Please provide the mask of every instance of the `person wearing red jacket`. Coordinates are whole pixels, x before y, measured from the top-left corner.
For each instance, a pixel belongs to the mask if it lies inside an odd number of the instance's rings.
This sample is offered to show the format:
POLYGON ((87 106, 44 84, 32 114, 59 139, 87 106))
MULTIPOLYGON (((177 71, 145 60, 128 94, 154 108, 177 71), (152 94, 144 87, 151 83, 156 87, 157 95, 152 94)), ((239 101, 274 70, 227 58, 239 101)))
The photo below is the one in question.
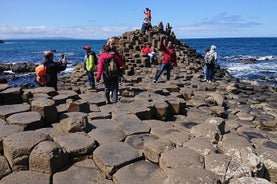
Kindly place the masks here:
POLYGON ((152 64, 154 59, 157 55, 157 53, 153 51, 152 50, 150 46, 150 44, 146 44, 142 47, 141 52, 143 55, 147 55, 149 57, 150 63, 151 64, 152 64))
POLYGON ((103 77, 103 78, 105 89, 105 95, 106 103, 108 104, 112 103, 116 103, 118 100, 119 82, 119 78, 118 80, 119 74, 118 72, 118 76, 111 78, 113 79, 108 79, 105 74, 104 65, 106 60, 110 60, 112 57, 115 60, 119 68, 120 68, 123 66, 123 62, 115 52, 113 52, 109 45, 105 45, 104 47, 104 51, 101 53, 99 57, 97 70, 96 81, 99 82, 101 78, 102 75, 103 77), (110 100, 110 92, 112 92, 112 100, 110 100))
POLYGON ((160 67, 155 76, 153 80, 153 81, 155 84, 164 70, 168 71, 167 72, 167 76, 166 79, 169 80, 170 80, 170 72, 172 68, 177 66, 176 57, 176 53, 171 41, 168 41, 167 46, 164 45, 164 36, 161 36, 160 41, 160 45, 162 52, 163 50, 163 55, 160 67))

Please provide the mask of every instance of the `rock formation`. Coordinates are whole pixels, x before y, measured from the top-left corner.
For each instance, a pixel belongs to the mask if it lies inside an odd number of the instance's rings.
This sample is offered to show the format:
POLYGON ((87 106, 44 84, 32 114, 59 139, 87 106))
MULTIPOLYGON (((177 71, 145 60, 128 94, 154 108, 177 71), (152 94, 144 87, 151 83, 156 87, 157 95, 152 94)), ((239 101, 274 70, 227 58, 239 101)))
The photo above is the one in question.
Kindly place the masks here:
POLYGON ((97 83, 97 90, 89 90, 86 73, 81 65, 77 65, 71 75, 59 78, 59 91, 46 87, 32 89, 12 88, 5 84, 0 84, 0 183, 114 183, 118 184, 143 183, 147 184, 198 183, 277 183, 277 141, 276 137, 277 97, 276 87, 253 83, 232 78, 226 72, 218 67, 216 73, 216 82, 209 83, 199 82, 203 75, 202 65, 203 57, 188 45, 179 41, 172 35, 166 35, 167 39, 172 41, 176 47, 178 67, 173 69, 171 80, 166 82, 164 74, 157 83, 151 83, 158 67, 159 58, 151 66, 147 57, 141 55, 140 50, 143 43, 149 43, 154 47, 160 56, 159 45, 159 35, 155 26, 152 30, 144 34, 137 30, 125 33, 121 36, 115 38, 118 51, 125 59, 127 67, 125 71, 124 80, 120 86, 120 101, 116 104, 106 104, 103 93, 104 87, 102 83, 97 83))

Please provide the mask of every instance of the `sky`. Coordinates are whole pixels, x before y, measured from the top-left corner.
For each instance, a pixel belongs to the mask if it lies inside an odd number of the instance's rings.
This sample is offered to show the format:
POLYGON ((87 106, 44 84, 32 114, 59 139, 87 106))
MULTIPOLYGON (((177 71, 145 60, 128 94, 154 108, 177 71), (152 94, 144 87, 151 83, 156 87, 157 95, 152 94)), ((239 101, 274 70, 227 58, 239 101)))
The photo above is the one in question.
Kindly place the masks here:
POLYGON ((126 32, 141 28, 142 22, 145 16, 143 12, 146 8, 151 9, 152 15, 152 25, 156 26, 161 20, 165 26, 167 22, 172 26, 172 30, 178 39, 187 38, 215 38, 238 37, 277 37, 277 25, 276 21, 277 13, 277 0, 193 0, 93 0, 0 0, 0 39, 32 38, 49 37, 63 37, 87 39, 106 39, 115 36, 120 36, 126 32))

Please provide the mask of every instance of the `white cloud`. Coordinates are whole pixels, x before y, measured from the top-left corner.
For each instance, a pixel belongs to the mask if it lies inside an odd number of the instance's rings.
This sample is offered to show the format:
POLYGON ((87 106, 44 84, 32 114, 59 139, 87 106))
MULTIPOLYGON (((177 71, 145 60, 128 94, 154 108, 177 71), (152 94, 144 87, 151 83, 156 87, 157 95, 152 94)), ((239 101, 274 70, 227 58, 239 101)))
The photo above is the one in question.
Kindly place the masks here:
POLYGON ((63 27, 55 28, 44 26, 25 26, 5 25, 0 25, 0 31, 1 39, 14 38, 27 38, 50 37, 63 37, 82 38, 105 39, 106 39, 113 36, 120 35, 125 32, 128 31, 132 30, 135 28, 123 26, 125 27, 120 26, 116 27, 116 26, 112 27, 104 26, 106 27, 96 26, 85 26, 63 27))

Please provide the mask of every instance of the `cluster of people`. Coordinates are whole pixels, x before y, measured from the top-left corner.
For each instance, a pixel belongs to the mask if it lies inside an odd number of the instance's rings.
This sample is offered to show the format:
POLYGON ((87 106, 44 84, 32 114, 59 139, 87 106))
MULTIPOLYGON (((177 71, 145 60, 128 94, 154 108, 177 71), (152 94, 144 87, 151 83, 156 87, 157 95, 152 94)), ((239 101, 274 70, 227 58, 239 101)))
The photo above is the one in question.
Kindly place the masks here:
POLYGON ((205 53, 206 53, 204 57, 204 76, 203 80, 200 81, 205 82, 207 81, 209 82, 213 82, 215 81, 214 76, 214 72, 215 66, 217 62, 217 57, 216 46, 212 45, 210 46, 212 47, 205 49, 205 53))
MULTIPOLYGON (((99 59, 89 45, 84 46, 83 48, 85 52, 84 61, 84 68, 87 73, 89 86, 89 89, 96 90, 96 82, 100 82, 101 78, 103 78, 105 99, 107 104, 114 103, 118 102, 119 87, 119 83, 123 77, 122 72, 125 68, 125 64, 124 59, 118 52, 115 46, 115 40, 111 37, 103 47, 103 51, 99 55, 99 59), (111 71, 108 71, 107 67, 111 67, 112 63, 118 72, 115 74, 111 74, 111 71), (96 76, 93 74, 97 70, 96 76)), ((170 80, 170 74, 172 69, 177 66, 176 55, 175 49, 171 40, 165 40, 165 35, 169 35, 171 32, 171 27, 168 22, 166 26, 166 31, 164 31, 163 24, 161 20, 158 27, 161 34, 160 39, 160 50, 163 52, 159 68, 156 73, 153 82, 156 83, 164 71, 166 71, 166 80, 170 80)), ((44 58, 43 65, 46 67, 47 79, 45 86, 53 87, 58 91, 57 84, 58 79, 57 74, 66 69, 67 65, 66 57, 65 59, 64 55, 56 62, 53 61, 54 55, 52 51, 45 51, 44 54, 44 58)), ((205 51, 206 53, 204 59, 205 62, 204 67, 204 78, 200 81, 214 81, 214 69, 217 62, 217 57, 216 46, 212 45, 210 49, 208 47, 205 51)), ((145 43, 141 49, 141 53, 149 57, 150 64, 154 63, 154 59, 159 56, 158 55, 153 48, 153 51, 149 43, 145 43)), ((142 30, 146 31, 148 29, 146 25, 147 24, 151 25, 151 10, 147 7, 144 12, 146 16, 144 20, 149 22, 142 26, 142 30)))
POLYGON ((152 29, 151 18, 152 14, 151 16, 151 10, 148 8, 147 7, 144 11, 145 17, 142 24, 141 29, 142 33, 146 33, 145 32, 150 30, 152 29))

